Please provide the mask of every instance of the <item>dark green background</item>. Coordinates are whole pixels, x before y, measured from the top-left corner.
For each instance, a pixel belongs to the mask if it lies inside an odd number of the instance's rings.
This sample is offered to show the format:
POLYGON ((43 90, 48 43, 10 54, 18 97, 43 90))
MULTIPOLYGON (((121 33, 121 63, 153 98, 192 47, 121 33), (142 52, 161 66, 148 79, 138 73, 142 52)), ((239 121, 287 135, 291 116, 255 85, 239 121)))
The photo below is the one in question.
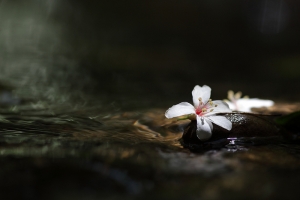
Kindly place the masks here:
POLYGON ((74 101, 89 102, 89 98, 102 100, 106 103, 114 101, 125 107, 138 104, 143 107, 156 106, 164 106, 184 100, 188 101, 192 88, 197 84, 201 85, 206 84, 213 88, 213 99, 225 99, 228 89, 240 90, 251 97, 255 97, 279 100, 298 100, 300 68, 300 31, 299 2, 291 0, 272 0, 250 1, 231 0, 227 1, 213 0, 160 1, 156 0, 146 1, 102 1, 56 0, 48 1, 28 0, 1 1, 0 8, 0 63, 0 80, 2 85, 12 85, 17 88, 16 93, 22 98, 30 98, 69 102, 74 101))

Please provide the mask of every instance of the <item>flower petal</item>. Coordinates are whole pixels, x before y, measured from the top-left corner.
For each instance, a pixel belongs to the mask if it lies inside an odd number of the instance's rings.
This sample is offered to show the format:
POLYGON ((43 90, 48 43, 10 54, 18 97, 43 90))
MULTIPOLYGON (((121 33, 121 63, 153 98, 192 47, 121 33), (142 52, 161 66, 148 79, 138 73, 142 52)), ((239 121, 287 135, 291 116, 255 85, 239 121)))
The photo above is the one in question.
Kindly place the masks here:
POLYGON ((227 105, 228 105, 231 110, 236 110, 236 106, 231 102, 227 100, 224 100, 227 105))
POLYGON ((229 90, 228 93, 228 99, 232 101, 236 100, 234 98, 234 92, 231 90, 229 90))
POLYGON ((213 127, 210 121, 206 119, 204 118, 206 117, 201 117, 197 115, 197 129, 196 133, 198 138, 201 140, 207 140, 211 137, 212 133, 212 129, 213 127))
POLYGON ((240 99, 236 101, 237 106, 236 110, 246 112, 251 112, 251 108, 258 107, 256 108, 263 107, 268 107, 273 105, 274 103, 273 101, 269 100, 263 100, 255 98, 251 98, 253 99, 240 99))
POLYGON ((219 126, 220 126, 225 129, 230 130, 232 129, 232 122, 225 117, 223 116, 208 116, 210 117, 206 117, 210 120, 215 124, 219 126))
POLYGON ((195 113, 195 109, 194 109, 193 105, 190 105, 192 104, 185 102, 183 102, 173 106, 166 111, 165 115, 167 118, 171 118, 180 116, 189 114, 193 114, 195 113))
POLYGON ((211 108, 214 110, 210 112, 209 111, 206 115, 205 113, 205 116, 215 115, 217 113, 229 113, 233 111, 229 108, 228 104, 223 101, 219 100, 215 100, 217 101, 212 101, 213 104, 218 106, 216 107, 211 108))
POLYGON ((208 101, 210 97, 211 93, 211 88, 209 86, 205 85, 202 86, 204 87, 200 87, 199 85, 196 85, 193 90, 192 93, 193 98, 193 102, 196 109, 199 105, 199 99, 201 96, 203 104, 206 104, 208 101))

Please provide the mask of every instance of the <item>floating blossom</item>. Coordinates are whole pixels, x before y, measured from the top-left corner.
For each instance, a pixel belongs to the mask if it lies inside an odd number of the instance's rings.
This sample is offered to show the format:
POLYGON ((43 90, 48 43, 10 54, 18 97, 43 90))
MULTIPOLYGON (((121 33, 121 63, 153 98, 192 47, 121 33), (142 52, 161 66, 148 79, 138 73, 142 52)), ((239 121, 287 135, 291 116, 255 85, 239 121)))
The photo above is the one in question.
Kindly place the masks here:
POLYGON ((224 101, 218 100, 213 102, 210 98, 211 92, 211 88, 205 84, 202 88, 197 84, 193 89, 192 94, 194 106, 187 102, 183 102, 173 106, 166 111, 165 116, 168 118, 172 118, 181 116, 185 115, 189 115, 189 119, 197 119, 197 129, 196 133, 198 138, 201 140, 206 140, 210 138, 212 134, 213 127, 213 123, 224 128, 224 129, 231 130, 232 128, 232 123, 226 117, 222 116, 216 116, 217 113, 225 113, 232 112, 224 101))
POLYGON ((241 98, 242 94, 241 92, 237 92, 236 94, 231 90, 229 90, 228 93, 228 100, 225 100, 227 104, 228 104, 230 109, 238 111, 247 112, 251 112, 251 108, 268 107, 272 106, 274 103, 273 101, 269 100, 263 100, 256 98, 251 98, 250 100, 248 96, 241 98))

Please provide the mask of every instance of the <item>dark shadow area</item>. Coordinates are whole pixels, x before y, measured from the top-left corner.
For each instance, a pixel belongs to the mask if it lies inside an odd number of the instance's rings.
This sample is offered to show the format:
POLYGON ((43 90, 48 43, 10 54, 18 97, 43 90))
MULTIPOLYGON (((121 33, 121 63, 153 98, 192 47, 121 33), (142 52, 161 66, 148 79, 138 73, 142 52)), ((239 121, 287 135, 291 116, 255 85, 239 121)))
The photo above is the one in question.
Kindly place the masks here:
MULTIPOLYGON (((300 42, 299 3, 295 1, 280 0, 250 1, 198 1, 190 0, 182 2, 178 1, 103 1, 99 2, 89 1, 48 1, 42 2, 34 0, 30 1, 1 1, 0 7, 1 15, 1 66, 2 70, 1 81, 15 85, 21 98, 33 97, 58 100, 57 96, 63 96, 70 101, 89 102, 89 97, 114 101, 119 98, 124 104, 137 100, 141 102, 141 107, 151 106, 155 102, 147 103, 147 99, 153 98, 157 101, 164 101, 169 97, 177 101, 185 98, 193 86, 206 84, 212 87, 214 98, 225 98, 228 89, 240 90, 252 97, 269 98, 281 100, 297 100, 300 96, 294 91, 299 91, 300 61, 299 52, 300 42)), ((167 106, 158 102, 157 106, 167 106)))

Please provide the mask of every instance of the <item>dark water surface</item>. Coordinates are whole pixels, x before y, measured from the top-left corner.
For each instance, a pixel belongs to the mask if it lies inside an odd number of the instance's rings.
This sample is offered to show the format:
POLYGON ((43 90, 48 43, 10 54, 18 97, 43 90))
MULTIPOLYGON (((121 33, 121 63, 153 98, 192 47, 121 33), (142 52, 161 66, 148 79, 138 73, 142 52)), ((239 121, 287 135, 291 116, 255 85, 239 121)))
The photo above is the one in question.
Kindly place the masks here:
POLYGON ((188 121, 176 122, 164 118, 164 109, 145 109, 137 111, 125 112, 116 111, 108 112, 96 107, 68 112, 60 109, 44 110, 23 110, 21 105, 18 111, 1 112, 0 149, 0 180, 1 196, 7 199, 130 199, 142 198, 147 199, 241 199, 298 199, 300 193, 298 189, 300 172, 300 148, 299 143, 282 143, 253 146, 246 146, 230 145, 218 150, 209 150, 199 153, 193 153, 182 147, 179 141, 184 127, 188 121))

